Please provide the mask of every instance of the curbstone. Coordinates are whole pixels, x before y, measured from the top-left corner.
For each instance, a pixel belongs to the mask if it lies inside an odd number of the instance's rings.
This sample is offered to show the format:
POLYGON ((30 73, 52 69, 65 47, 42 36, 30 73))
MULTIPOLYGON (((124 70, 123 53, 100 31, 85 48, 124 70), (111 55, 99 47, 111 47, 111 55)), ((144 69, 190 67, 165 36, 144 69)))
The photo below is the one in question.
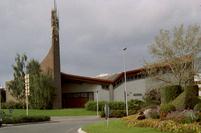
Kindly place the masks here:
POLYGON ((87 132, 83 131, 80 127, 78 130, 78 133, 85 133, 87 132))

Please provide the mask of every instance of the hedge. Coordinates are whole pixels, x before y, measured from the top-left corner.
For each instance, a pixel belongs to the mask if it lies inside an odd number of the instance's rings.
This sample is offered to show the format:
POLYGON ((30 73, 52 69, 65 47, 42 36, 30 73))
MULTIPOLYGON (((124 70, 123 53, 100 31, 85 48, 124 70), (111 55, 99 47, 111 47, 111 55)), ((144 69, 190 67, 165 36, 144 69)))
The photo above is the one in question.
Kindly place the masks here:
POLYGON ((172 103, 178 110, 189 109, 193 109, 195 105, 199 102, 198 95, 198 91, 199 89, 197 85, 195 86, 189 86, 185 87, 183 92, 174 100, 173 99, 172 103))
POLYGON ((17 102, 9 101, 10 102, 2 103, 2 108, 5 109, 23 109, 24 108, 24 104, 22 103, 17 102))
POLYGON ((194 111, 196 111, 201 112, 201 103, 199 103, 194 106, 194 111))
MULTIPOLYGON (((110 114, 109 117, 112 118, 121 118, 125 116, 126 116, 126 111, 124 110, 110 110, 110 114)), ((137 111, 133 110, 129 110, 128 113, 129 115, 133 115, 137 113, 137 111)), ((101 117, 105 117, 105 112, 103 111, 101 111, 101 117)))
MULTIPOLYGON (((110 110, 125 110, 125 103, 121 101, 111 101, 113 102, 100 101, 99 104, 99 111, 103 111, 104 109, 105 104, 108 104, 110 108, 110 110)), ((131 100, 129 101, 128 102, 128 106, 129 110, 138 110, 142 108, 144 104, 144 102, 140 100, 131 100)), ((97 102, 95 101, 90 101, 86 103, 85 106, 86 109, 92 111, 96 111, 97 109, 97 102)))
MULTIPOLYGON (((85 104, 85 109, 91 111, 97 111, 97 102, 95 101, 90 101, 85 104)), ((99 111, 102 111, 103 110, 105 105, 107 102, 105 101, 99 101, 98 106, 99 104, 99 111)))
POLYGON ((175 85, 173 86, 167 86, 160 89, 161 99, 161 104, 166 104, 174 100, 178 95, 182 93, 182 89, 181 86, 175 85))
MULTIPOLYGON (((99 111, 101 111, 101 117, 104 117, 105 116, 104 112, 104 108, 105 104, 108 104, 110 108, 110 117, 114 117, 118 118, 121 117, 126 116, 125 107, 125 103, 121 101, 116 101, 110 102, 100 101, 99 104, 99 111)), ((132 100, 128 101, 128 103, 129 115, 136 114, 138 110, 139 110, 144 106, 144 102, 140 100, 132 100)), ((85 106, 86 109, 92 111, 96 111, 97 109, 97 105, 96 101, 90 101, 86 103, 85 106)))
POLYGON ((16 117, 4 116, 2 120, 2 123, 5 124, 11 124, 24 123, 37 122, 50 121, 50 117, 48 116, 20 116, 16 117))
POLYGON ((186 108, 188 108, 193 109, 195 105, 199 102, 198 95, 199 89, 197 85, 193 86, 187 86, 184 91, 185 91, 186 95, 186 101, 185 99, 186 104, 186 108))

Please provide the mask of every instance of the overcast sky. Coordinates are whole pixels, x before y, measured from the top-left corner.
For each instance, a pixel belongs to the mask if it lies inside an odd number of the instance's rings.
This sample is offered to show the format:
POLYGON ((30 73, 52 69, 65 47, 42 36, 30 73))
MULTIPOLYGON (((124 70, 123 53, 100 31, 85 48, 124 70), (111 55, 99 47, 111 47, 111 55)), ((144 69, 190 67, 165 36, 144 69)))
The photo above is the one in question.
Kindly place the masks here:
MULTIPOLYGON (((160 29, 171 29, 175 26, 182 24, 186 26, 193 24, 201 24, 201 0, 57 0, 59 13, 60 25, 60 37, 61 59, 61 66, 62 72, 87 76, 92 76, 104 73, 113 73, 123 71, 123 64, 122 49, 127 46, 126 61, 127 70, 131 70, 143 66, 144 60, 149 60, 150 58, 147 46, 153 42, 154 38, 159 32, 160 29)), ((16 53, 26 53, 29 58, 34 58, 40 61, 45 57, 51 45, 51 40, 50 13, 53 6, 53 0, 0 0, 0 84, 7 80, 12 79, 12 66, 16 53)))

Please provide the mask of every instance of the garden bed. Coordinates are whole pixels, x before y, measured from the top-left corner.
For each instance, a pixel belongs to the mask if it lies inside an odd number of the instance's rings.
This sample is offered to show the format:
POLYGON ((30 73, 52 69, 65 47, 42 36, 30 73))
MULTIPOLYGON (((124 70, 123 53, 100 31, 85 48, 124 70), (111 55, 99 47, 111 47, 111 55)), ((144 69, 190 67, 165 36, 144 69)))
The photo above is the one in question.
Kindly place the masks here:
POLYGON ((151 119, 137 120, 138 115, 134 115, 132 116, 131 116, 123 118, 124 121, 126 121, 128 126, 131 127, 145 127, 154 128, 164 132, 164 131, 168 132, 177 133, 200 133, 201 129, 201 127, 200 123, 196 122, 187 124, 183 124, 176 122, 172 120, 165 120, 155 119, 151 119))

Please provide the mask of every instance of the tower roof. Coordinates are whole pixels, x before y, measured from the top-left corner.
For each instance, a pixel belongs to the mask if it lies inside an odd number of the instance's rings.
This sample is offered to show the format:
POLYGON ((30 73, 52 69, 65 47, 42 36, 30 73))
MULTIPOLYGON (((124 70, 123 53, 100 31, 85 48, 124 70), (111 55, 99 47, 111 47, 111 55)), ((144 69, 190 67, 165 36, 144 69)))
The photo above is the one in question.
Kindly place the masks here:
POLYGON ((57 11, 57 5, 56 0, 54 0, 54 3, 53 10, 57 11))

